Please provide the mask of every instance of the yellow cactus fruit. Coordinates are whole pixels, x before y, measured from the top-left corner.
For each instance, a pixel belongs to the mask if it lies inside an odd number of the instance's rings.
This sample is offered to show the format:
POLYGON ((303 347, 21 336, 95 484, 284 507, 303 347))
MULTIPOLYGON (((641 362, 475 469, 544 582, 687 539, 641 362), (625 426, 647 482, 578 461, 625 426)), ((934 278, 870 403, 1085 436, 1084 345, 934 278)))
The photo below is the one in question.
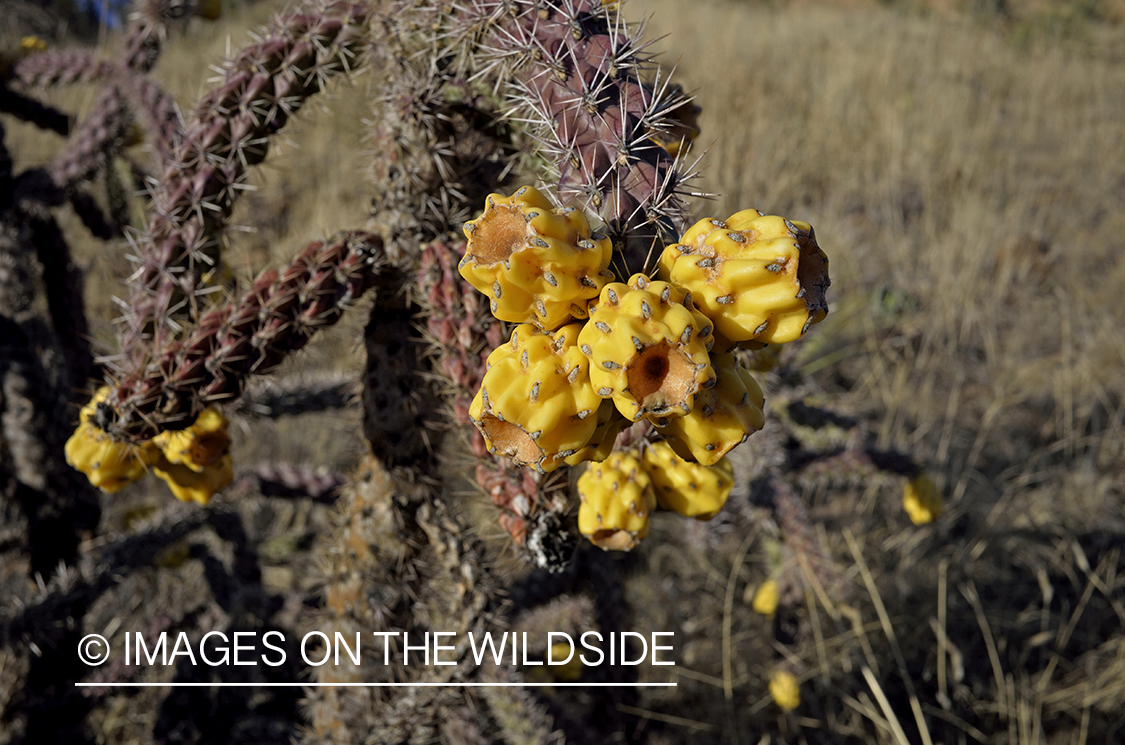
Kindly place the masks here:
POLYGON ((800 706, 800 688, 796 676, 787 671, 778 669, 771 673, 768 685, 768 689, 771 697, 780 708, 786 711, 792 711, 800 706))
POLYGON ((206 505, 215 493, 233 481, 233 460, 230 452, 231 442, 227 429, 227 420, 218 409, 208 408, 201 413, 193 424, 183 430, 163 432, 150 442, 160 449, 162 456, 153 465, 154 472, 167 483, 177 499, 206 505))
POLYGON ((721 459, 716 466, 710 468, 680 458, 667 441, 659 441, 644 450, 644 460, 653 483, 659 506, 699 520, 709 520, 721 510, 733 488, 733 467, 727 459, 721 459))
POLYGON ((690 296, 667 282, 649 280, 644 274, 635 274, 627 284, 611 283, 604 287, 597 301, 590 304, 590 317, 579 337, 580 349, 591 361, 591 383, 600 397, 612 399, 623 416, 631 422, 645 417, 659 426, 690 411, 697 394, 712 385, 715 379, 708 353, 713 343, 711 322, 694 308, 690 296))
POLYGON ((21 51, 25 53, 31 53, 44 51, 48 49, 48 43, 41 38, 35 35, 22 37, 20 44, 21 51))
POLYGON ((586 447, 566 458, 565 462, 569 465, 577 465, 582 462, 591 461, 600 462, 605 460, 613 450, 617 437, 630 423, 620 415, 612 401, 603 400, 598 410, 598 421, 595 430, 586 447))
POLYGON ((763 426, 764 422, 763 406, 764 399, 760 388, 750 373, 738 364, 733 353, 712 354, 712 363, 718 384, 696 396, 695 406, 686 416, 670 420, 663 430, 671 446, 682 458, 695 461, 706 466, 713 466, 726 454, 763 426))
POLYGON ((557 643, 552 645, 550 652, 551 660, 565 660, 569 654, 571 658, 563 665, 551 665, 549 669, 555 679, 564 682, 574 682, 582 678, 584 665, 581 659, 581 654, 573 649, 571 645, 563 643, 557 643))
POLYGON ((465 255, 459 266, 460 276, 490 298, 492 314, 502 320, 515 323, 534 322, 548 330, 557 328, 571 317, 580 319, 587 317, 586 304, 612 276, 608 269, 613 245, 607 236, 592 232, 582 211, 572 208, 555 209, 548 199, 533 187, 522 187, 510 197, 494 194, 488 195, 485 212, 477 219, 465 224, 464 232, 468 241, 465 255))
POLYGON ((569 324, 552 333, 542 331, 532 324, 523 324, 514 328, 509 342, 500 346, 489 355, 482 385, 470 407, 469 416, 484 436, 491 453, 508 456, 520 464, 532 466, 545 473, 554 470, 568 458, 587 446, 597 427, 602 402, 589 383, 589 362, 576 346, 581 324, 569 324))
POLYGON ((183 465, 198 473, 216 465, 230 452, 231 440, 227 431, 227 420, 217 408, 208 408, 201 413, 193 424, 184 430, 163 432, 152 440, 153 444, 160 448, 166 460, 171 464, 183 465))
POLYGON ((943 501, 932 479, 924 474, 909 481, 904 488, 903 501, 903 506, 913 524, 918 525, 928 524, 938 517, 943 512, 943 501))
POLYGON ((90 483, 108 493, 114 493, 143 476, 148 466, 152 465, 159 456, 159 451, 149 443, 139 445, 115 441, 96 424, 97 405, 106 400, 109 393, 109 387, 101 387, 80 412, 80 423, 63 448, 67 463, 87 476, 90 483))
POLYGON ((778 585, 775 580, 769 579, 759 584, 755 591, 753 597, 751 606, 754 611, 765 616, 772 616, 775 614, 780 602, 780 594, 778 585))
POLYGON ((154 473, 168 484, 174 496, 181 501, 197 503, 203 505, 207 505, 215 493, 232 482, 234 477, 232 461, 232 456, 228 453, 220 458, 217 462, 201 471, 197 471, 187 465, 171 463, 164 458, 159 458, 152 466, 154 473))
POLYGON ((665 249, 659 260, 659 276, 689 290, 699 309, 714 321, 716 332, 732 342, 784 343, 795 340, 827 314, 825 291, 829 284, 828 259, 816 242, 813 229, 808 224, 747 210, 735 214, 726 221, 707 219, 699 221, 683 235, 680 242, 665 249))
POLYGON ((579 479, 577 486, 581 501, 578 517, 579 531, 591 542, 605 550, 629 551, 648 534, 651 513, 656 507, 656 499, 649 476, 638 459, 630 453, 614 452, 601 464, 592 464, 579 479))

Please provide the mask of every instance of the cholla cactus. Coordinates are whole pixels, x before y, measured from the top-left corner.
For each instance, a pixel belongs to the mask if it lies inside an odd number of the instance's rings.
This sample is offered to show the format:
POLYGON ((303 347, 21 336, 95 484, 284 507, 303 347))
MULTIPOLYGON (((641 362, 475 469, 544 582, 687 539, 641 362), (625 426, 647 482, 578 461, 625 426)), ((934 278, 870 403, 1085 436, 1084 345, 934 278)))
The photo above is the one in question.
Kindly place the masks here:
MULTIPOLYGON (((155 1, 132 29, 119 63, 53 56, 19 67, 23 85, 104 80, 107 89, 72 144, 44 174, 51 203, 83 203, 84 187, 123 144, 134 116, 149 121, 160 164, 146 228, 133 243, 136 259, 117 357, 108 361, 106 384, 83 409, 66 455, 95 484, 114 491, 151 469, 187 505, 168 522, 204 513, 218 525, 229 502, 209 500, 235 478, 226 421, 218 408, 238 401, 252 376, 268 374, 371 290, 379 291, 366 331, 365 432, 376 453, 343 489, 334 532, 319 545, 321 629, 476 629, 496 625, 501 608, 487 548, 466 526, 436 454, 448 451, 450 423, 467 425, 472 474, 499 509, 501 526, 538 565, 558 572, 573 550, 567 467, 593 460, 579 480, 578 530, 603 549, 629 550, 647 535, 657 505, 703 520, 721 510, 733 481, 723 456, 763 424, 761 390, 727 345, 788 340, 802 312, 802 329, 822 315, 826 271, 808 225, 784 221, 785 236, 807 268, 766 273, 784 278, 763 300, 749 284, 727 288, 705 307, 712 277, 681 276, 674 261, 666 276, 654 278, 645 256, 667 244, 708 246, 731 267, 743 260, 729 235, 688 235, 683 190, 691 171, 684 159, 696 128, 692 104, 649 63, 642 42, 618 19, 616 3, 597 1, 468 0, 453 7, 407 1, 334 0, 286 13, 224 65, 216 86, 181 117, 167 94, 145 77, 164 38, 156 19, 189 7, 155 1), (398 117, 372 126, 379 194, 374 232, 348 231, 308 246, 283 268, 266 272, 224 300, 210 286, 222 261, 222 238, 250 169, 267 157, 270 141, 329 80, 353 75, 373 58, 391 81, 383 103, 398 117), (715 329, 740 323, 761 304, 776 326, 743 339, 726 332, 717 350, 715 329), (538 161, 547 161, 546 186, 503 195, 509 175, 538 161), (434 388, 448 394, 446 412, 419 403, 434 388), (461 231, 469 241, 459 263, 452 247, 461 231), (518 324, 505 345, 504 322, 518 324), (424 340, 410 331, 417 316, 424 340)), ((392 697, 385 707, 363 693, 318 691, 306 708, 317 737, 401 740, 416 725, 421 738, 436 737, 442 712, 457 720, 485 700, 493 713, 471 728, 477 739, 550 738, 550 720, 524 698, 497 695, 472 702, 444 694, 392 697)), ((455 679, 519 680, 512 670, 470 670, 461 648, 456 671, 387 669, 386 678, 437 684, 455 679)), ((238 488, 270 482, 317 497, 340 482, 291 471, 243 472, 238 488)), ((255 549, 240 526, 225 526, 237 566, 256 582, 255 549)), ((175 547, 156 561, 161 567, 182 564, 194 547, 175 547)), ((357 669, 321 670, 320 682, 353 682, 357 669)), ((63 557, 77 553, 79 530, 73 527, 63 557)), ((285 598, 290 609, 312 604, 309 598, 285 598)), ((12 234, 32 232, 26 220, 12 234)))

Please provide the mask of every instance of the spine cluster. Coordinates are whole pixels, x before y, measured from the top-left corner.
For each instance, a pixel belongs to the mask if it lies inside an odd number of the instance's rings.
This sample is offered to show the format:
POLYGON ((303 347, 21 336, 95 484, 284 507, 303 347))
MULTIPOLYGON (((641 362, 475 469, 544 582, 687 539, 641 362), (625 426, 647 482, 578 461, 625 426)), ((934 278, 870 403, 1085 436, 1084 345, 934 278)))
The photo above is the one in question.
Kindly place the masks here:
POLYGON ((681 162, 657 142, 677 129, 677 111, 685 102, 681 94, 666 84, 647 84, 645 76, 659 77, 644 52, 644 43, 619 19, 615 4, 596 0, 579 0, 554 4, 476 0, 460 13, 450 40, 467 48, 473 65, 489 70, 526 114, 541 151, 555 167, 559 200, 579 204, 602 217, 616 245, 640 244, 659 229, 676 234, 682 229, 687 212, 680 194, 688 177, 681 162), (476 44, 465 44, 468 37, 478 40, 476 44))

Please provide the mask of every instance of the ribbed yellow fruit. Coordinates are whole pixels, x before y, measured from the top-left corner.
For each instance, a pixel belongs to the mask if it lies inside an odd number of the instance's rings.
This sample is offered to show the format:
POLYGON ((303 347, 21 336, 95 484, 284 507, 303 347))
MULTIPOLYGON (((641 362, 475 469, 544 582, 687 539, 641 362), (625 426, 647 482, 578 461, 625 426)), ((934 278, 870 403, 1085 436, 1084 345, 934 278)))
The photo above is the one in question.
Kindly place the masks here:
POLYGON ((656 499, 650 479, 640 461, 630 453, 614 452, 602 463, 592 464, 579 479, 577 486, 581 501, 578 517, 579 531, 592 543, 606 550, 629 551, 648 534, 651 513, 656 507, 656 499))
POLYGON ((712 354, 712 361, 718 384, 698 395, 692 410, 685 416, 670 420, 662 430, 671 446, 682 458, 695 461, 706 466, 715 465, 726 454, 763 426, 764 422, 763 406, 764 399, 760 388, 750 373, 740 366, 732 353, 712 354))
POLYGON ((630 421, 647 418, 660 426, 690 411, 697 394, 713 384, 715 379, 708 353, 713 343, 711 322, 694 308, 691 297, 667 282, 651 281, 645 274, 635 274, 627 284, 611 283, 604 287, 597 301, 589 304, 590 316, 579 337, 580 349, 591 361, 591 383, 599 396, 612 399, 623 416, 630 421))
POLYGON ((233 459, 230 450, 231 444, 227 420, 217 408, 203 410, 192 425, 183 430, 163 432, 150 442, 161 449, 162 456, 152 465, 156 475, 166 482, 177 500, 208 504, 214 494, 234 480, 233 459))
POLYGON ((608 270, 613 245, 607 236, 592 231, 582 211, 572 208, 555 209, 547 198, 534 188, 524 186, 508 197, 494 193, 488 197, 484 214, 463 226, 467 241, 466 253, 459 265, 460 276, 490 298, 492 314, 502 320, 515 323, 533 322, 548 330, 553 330, 571 318, 587 318, 586 305, 613 276, 608 270))
POLYGON ((605 460, 613 450, 618 435, 631 423, 622 417, 612 402, 608 400, 603 400, 598 410, 598 421, 597 426, 586 447, 565 459, 566 464, 573 466, 583 462, 590 461, 600 462, 605 460))
POLYGON ((550 472, 588 445, 598 426, 598 412, 603 402, 592 389, 589 378, 589 361, 576 346, 581 324, 569 324, 552 333, 543 331, 532 324, 522 324, 513 330, 510 340, 489 355, 482 385, 470 407, 469 415, 484 437, 491 453, 507 456, 521 464, 535 467, 541 472, 550 472))
POLYGON ((182 501, 207 505, 218 491, 232 482, 234 477, 232 456, 228 453, 220 458, 215 464, 198 472, 187 465, 171 463, 164 459, 158 460, 153 466, 154 473, 166 482, 175 497, 182 501))
POLYGON ((97 406, 106 400, 109 393, 109 387, 101 387, 79 413, 80 424, 65 444, 64 451, 67 463, 84 474, 92 485, 108 493, 114 493, 143 476, 149 466, 160 458, 160 450, 149 442, 140 445, 115 441, 95 423, 97 406))
POLYGON ((755 210, 744 210, 724 221, 713 219, 701 220, 684 233, 679 243, 666 248, 658 261, 659 277, 689 290, 698 308, 714 321, 716 332, 734 343, 783 343, 797 339, 827 314, 825 292, 830 283, 827 257, 817 244, 813 230, 807 223, 762 214, 755 210))
POLYGON ((728 459, 721 459, 713 468, 684 460, 678 456, 667 441, 659 441, 644 450, 644 461, 653 483, 658 503, 662 508, 674 511, 682 515, 702 520, 709 520, 722 509, 733 488, 733 467, 728 459))
POLYGON ((198 473, 219 463, 222 457, 230 453, 231 441, 227 428, 227 420, 218 409, 209 408, 201 412, 194 423, 186 429, 178 431, 166 431, 153 438, 152 442, 160 448, 166 460, 171 464, 183 465, 198 473))

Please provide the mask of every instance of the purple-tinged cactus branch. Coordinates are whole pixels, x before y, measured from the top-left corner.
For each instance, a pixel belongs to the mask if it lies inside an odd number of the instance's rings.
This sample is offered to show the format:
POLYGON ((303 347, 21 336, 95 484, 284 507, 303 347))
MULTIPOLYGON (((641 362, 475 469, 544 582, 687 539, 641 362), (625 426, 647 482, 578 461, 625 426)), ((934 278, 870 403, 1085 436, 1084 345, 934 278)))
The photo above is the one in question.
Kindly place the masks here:
POLYGON ((579 201, 602 218, 632 271, 640 271, 652 239, 661 234, 679 235, 685 226, 687 208, 683 201, 683 186, 693 175, 682 160, 671 155, 655 139, 676 129, 673 113, 686 99, 666 80, 648 86, 640 76, 650 65, 638 34, 631 34, 611 6, 598 0, 569 0, 549 4, 530 0, 471 0, 447 17, 442 9, 430 8, 430 26, 444 27, 436 40, 445 46, 440 55, 454 60, 470 74, 492 80, 515 105, 509 116, 528 127, 556 172, 558 197, 563 204, 579 201))
POLYGON ((64 113, 35 99, 10 89, 4 83, 0 81, 0 113, 9 113, 17 118, 31 123, 42 129, 53 131, 61 135, 65 136, 70 132, 71 119, 64 113))
POLYGON ((64 86, 76 84, 86 84, 111 78, 118 72, 118 67, 112 63, 98 60, 93 53, 80 50, 71 51, 47 51, 31 55, 18 61, 12 69, 12 77, 27 87, 42 88, 64 86))
POLYGON ((112 84, 103 91, 87 119, 83 121, 67 146, 55 159, 48 170, 53 183, 64 192, 70 192, 81 183, 89 180, 106 166, 107 162, 120 147, 132 118, 131 112, 126 99, 118 86, 112 84))
POLYGON ((139 244, 140 267, 133 279, 130 309, 121 343, 134 373, 147 364, 148 350, 162 348, 178 327, 173 315, 195 315, 195 295, 205 271, 219 260, 219 234, 226 225, 249 167, 262 162, 268 149, 268 138, 283 128, 309 97, 319 92, 327 80, 350 71, 360 63, 369 42, 366 28, 369 10, 365 2, 340 1, 282 17, 264 33, 261 41, 242 50, 227 66, 220 85, 204 97, 187 121, 186 130, 154 192, 152 218, 139 244))
POLYGON ((99 424, 114 436, 135 441, 144 441, 167 429, 181 429, 190 425, 207 405, 229 402, 241 395, 249 376, 270 373, 292 352, 302 349, 316 331, 337 322, 344 311, 374 285, 384 261, 382 240, 371 233, 341 233, 327 241, 310 243, 285 270, 264 272, 238 301, 206 313, 192 332, 183 339, 166 342, 143 370, 126 374, 116 386, 107 403, 98 410, 99 424))

